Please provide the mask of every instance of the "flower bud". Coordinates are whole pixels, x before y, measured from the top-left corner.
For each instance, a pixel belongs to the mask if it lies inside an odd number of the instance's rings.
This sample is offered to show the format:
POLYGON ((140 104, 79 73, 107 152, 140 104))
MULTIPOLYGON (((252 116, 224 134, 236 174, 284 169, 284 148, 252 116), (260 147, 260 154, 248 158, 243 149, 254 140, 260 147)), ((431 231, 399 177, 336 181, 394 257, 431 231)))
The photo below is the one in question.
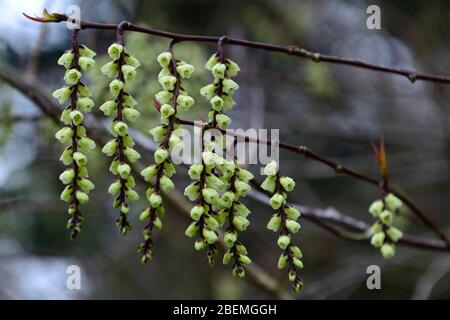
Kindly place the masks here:
POLYGON ((206 185, 211 188, 214 189, 218 190, 222 188, 224 184, 222 180, 215 175, 213 174, 211 174, 207 176, 205 180, 206 181, 206 185))
POLYGON ((83 167, 87 165, 87 159, 85 155, 83 153, 79 152, 75 152, 74 154, 73 152, 73 158, 76 162, 78 166, 83 167))
POLYGON ((224 103, 223 99, 216 95, 217 96, 212 97, 210 101, 211 107, 212 105, 212 109, 219 112, 220 110, 221 112, 224 103))
POLYGON ((286 222, 286 227, 289 231, 290 232, 294 234, 298 232, 300 230, 301 226, 299 223, 293 220, 289 219, 287 219, 286 222))
POLYGON ((84 119, 84 118, 83 114, 79 111, 78 110, 74 110, 70 112, 69 116, 72 121, 75 125, 80 125, 84 119))
POLYGON ((159 77, 159 82, 163 89, 167 91, 169 91, 173 90, 175 85, 177 81, 177 79, 175 76, 171 75, 167 75, 160 78, 159 77))
POLYGON ((73 159, 72 158, 72 149, 70 148, 66 148, 61 155, 59 160, 65 165, 67 165, 71 164, 73 159))
POLYGON ((219 128, 223 129, 227 129, 228 127, 231 123, 231 118, 223 114, 217 114, 216 117, 217 124, 219 128))
POLYGON ((148 200, 152 204, 150 205, 154 208, 160 207, 162 204, 162 197, 159 195, 155 193, 152 193, 148 200))
POLYGON ((124 76, 125 81, 131 81, 135 79, 137 74, 135 69, 136 69, 135 67, 128 65, 123 65, 121 69, 124 76))
POLYGON ((389 244, 385 243, 381 248, 381 252, 384 258, 387 259, 391 259, 395 254, 395 247, 393 244, 389 244))
POLYGON ((70 141, 71 139, 73 134, 73 130, 69 127, 63 127, 55 134, 55 138, 61 142, 62 143, 66 143, 70 141))
POLYGON ((391 212, 387 210, 383 210, 380 214, 379 218, 384 224, 388 225, 392 224, 393 220, 393 214, 391 212))
POLYGON ((229 247, 232 247, 237 240, 237 236, 236 232, 231 232, 227 231, 226 233, 225 231, 224 237, 223 239, 225 244, 229 247))
POLYGON ((102 149, 102 153, 103 153, 110 157, 114 155, 118 146, 118 143, 116 139, 114 139, 107 142, 102 149))
POLYGON ((163 68, 168 66, 171 62, 172 58, 172 54, 169 52, 163 52, 158 55, 157 60, 161 67, 163 68))
POLYGON ((111 100, 109 100, 102 104, 99 108, 104 114, 105 116, 109 116, 113 114, 113 112, 115 112, 117 108, 117 104, 115 101, 111 100))
POLYGON ((267 229, 271 230, 275 232, 277 232, 279 228, 281 223, 281 219, 279 215, 273 214, 267 225, 267 229))
POLYGON ((201 239, 200 239, 196 241, 194 245, 194 248, 198 251, 206 249, 206 248, 208 245, 206 242, 201 239))
POLYGON ((129 176, 131 172, 131 167, 126 163, 120 163, 117 169, 119 174, 122 179, 127 179, 129 176))
POLYGON ((222 98, 224 102, 223 109, 225 111, 227 111, 233 108, 236 103, 235 102, 232 97, 233 96, 223 95, 222 98))
POLYGON ((297 220, 298 218, 301 214, 295 207, 291 206, 285 206, 284 211, 288 218, 293 220, 297 220))
POLYGON ((76 191, 76 199, 81 203, 79 204, 84 204, 88 203, 89 199, 89 195, 88 197, 87 193, 80 191, 76 191))
POLYGON ((281 254, 278 260, 278 264, 277 265, 280 270, 285 268, 288 261, 288 257, 285 253, 281 254))
POLYGON ((168 192, 172 191, 175 187, 175 186, 171 179, 166 176, 162 176, 160 180, 160 184, 161 188, 164 192, 168 192))
POLYGON ((230 252, 228 251, 224 254, 223 259, 223 264, 226 265, 230 263, 233 256, 234 255, 230 252))
POLYGON ((150 182, 153 177, 156 176, 158 170, 156 166, 154 165, 152 165, 147 167, 140 172, 140 175, 144 177, 147 182, 150 182))
POLYGON ((55 90, 52 94, 57 100, 58 98, 59 103, 62 104, 66 102, 70 96, 72 92, 72 89, 69 87, 62 87, 62 88, 55 90))
POLYGON ((162 148, 158 148, 155 152, 154 157, 156 163, 159 164, 165 161, 168 157, 168 152, 167 150, 162 148))
POLYGON ((67 184, 71 183, 75 176, 74 170, 72 169, 68 169, 66 170, 60 174, 59 179, 63 184, 67 184))
POLYGON ((227 71, 229 76, 231 77, 235 77, 238 73, 240 70, 240 66, 239 68, 238 64, 233 61, 228 59, 226 63, 227 67, 227 71))
POLYGON ((219 195, 217 191, 211 188, 205 188, 202 190, 202 194, 206 202, 210 204, 215 204, 216 202, 219 197, 219 195))
POLYGON ((214 243, 218 240, 218 236, 217 236, 216 232, 213 231, 208 229, 204 228, 202 234, 202 235, 208 244, 210 244, 214 243))
POLYGON ((202 153, 202 158, 205 165, 209 167, 213 167, 216 163, 216 154, 213 154, 215 153, 208 151, 206 151, 202 153))
POLYGON ((81 137, 83 138, 78 139, 78 144, 80 148, 83 152, 87 152, 95 148, 95 143, 93 140, 86 137, 81 137))
POLYGON ((153 128, 148 132, 152 135, 155 142, 158 142, 163 140, 165 136, 166 132, 166 128, 162 126, 158 126, 153 128))
POLYGON ((244 204, 240 203, 235 203, 234 206, 235 213, 240 216, 246 217, 250 212, 250 211, 244 204))
POLYGON ((291 245, 290 248, 291 251, 294 256, 295 257, 300 259, 301 257, 302 259, 302 253, 299 247, 295 246, 296 245, 291 245))
POLYGON ((70 50, 71 51, 66 51, 58 60, 58 65, 62 65, 67 69, 69 69, 73 61, 74 57, 74 53, 70 50))
POLYGON ((283 250, 287 248, 287 247, 290 243, 290 237, 287 235, 280 235, 277 241, 278 246, 283 250))
POLYGON ((298 268, 298 269, 302 269, 304 267, 303 264, 300 259, 296 258, 294 258, 293 261, 294 266, 298 268))
POLYGON ((118 63, 114 61, 112 61, 107 63, 101 67, 101 72, 105 75, 110 78, 113 78, 116 74, 118 70, 118 63))
POLYGON ((246 218, 241 216, 235 215, 237 216, 234 216, 232 221, 234 226, 235 226, 238 231, 245 231, 249 225, 250 223, 250 221, 246 218))
POLYGON ((94 189, 95 187, 93 183, 89 180, 85 178, 81 178, 83 179, 79 180, 78 184, 81 190, 87 193, 94 189))
POLYGON ((179 95, 177 98, 177 104, 179 108, 183 111, 187 111, 188 110, 193 106, 195 102, 193 98, 189 96, 185 95, 179 95))
POLYGON ((161 106, 160 112, 162 117, 167 119, 172 115, 175 113, 175 109, 170 105, 169 104, 165 104, 161 106))
POLYGON ((213 230, 217 230, 219 228, 219 224, 217 220, 214 217, 210 216, 206 216, 204 220, 209 229, 213 230))
POLYGON ((78 94, 83 97, 88 97, 92 96, 92 94, 87 86, 83 84, 80 82, 79 84, 78 82, 77 90, 78 94))
POLYGON ((130 147, 128 147, 124 149, 124 153, 127 158, 131 163, 135 163, 137 161, 141 158, 141 156, 137 151, 130 147))
POLYGON ((161 91, 156 94, 155 95, 156 101, 157 99, 160 104, 165 104, 170 103, 171 100, 173 95, 171 92, 164 90, 162 91, 161 91))
POLYGON ((283 177, 280 178, 280 182, 285 191, 290 192, 294 189, 295 185, 295 181, 292 178, 283 176, 283 177))
POLYGON ((157 216, 153 222, 153 225, 159 230, 163 229, 162 228, 162 222, 160 218, 158 217, 157 216))
POLYGON ((60 196, 60 199, 65 202, 69 202, 71 200, 72 192, 72 186, 68 185, 70 186, 66 186, 64 190, 62 192, 60 196))
POLYGON ((193 220, 198 221, 203 214, 204 212, 204 210, 203 206, 199 205, 197 205, 193 207, 190 212, 190 215, 193 220))
POLYGON ((386 232, 388 236, 391 240, 391 241, 396 242, 403 236, 403 232, 397 228, 391 226, 386 232))
POLYGON ((393 212, 400 208, 402 205, 403 204, 401 200, 397 197, 391 193, 390 193, 384 198, 386 205, 387 209, 393 212))
POLYGON ((84 112, 90 112, 91 110, 94 106, 94 101, 91 99, 87 97, 77 98, 76 104, 79 109, 84 112))
POLYGON ((275 191, 276 185, 276 178, 273 176, 268 176, 263 182, 261 185, 261 187, 262 189, 267 191, 271 193, 272 193, 275 191))
POLYGON ((219 62, 218 57, 216 53, 214 53, 208 60, 206 64, 205 63, 205 68, 208 70, 212 70, 215 65, 219 62))
POLYGON ((288 274, 288 278, 290 282, 294 282, 295 281, 297 277, 297 272, 296 274, 295 270, 291 269, 293 270, 290 270, 288 274))
POLYGON ((127 107, 133 107, 137 105, 137 101, 129 94, 125 92, 124 91, 123 100, 123 105, 127 107))
POLYGON ((190 64, 183 64, 176 67, 177 73, 184 79, 189 79, 195 70, 194 66, 190 64))
POLYGON ((249 171, 245 169, 241 168, 240 167, 237 171, 237 177, 241 180, 245 182, 248 182, 254 178, 254 175, 249 171))
POLYGON ((271 197, 269 201, 272 208, 276 210, 280 208, 283 204, 285 201, 285 200, 282 194, 276 193, 271 197))
POLYGON ((117 43, 114 43, 110 45, 108 49, 108 54, 111 58, 115 60, 119 58, 121 54, 124 50, 123 46, 121 44, 117 43))
POLYGON ((376 200, 371 204, 369 208, 369 212, 371 213, 373 217, 378 217, 382 211, 384 206, 383 201, 381 200, 376 200))
POLYGON ((134 57, 127 54, 125 56, 125 63, 132 66, 136 68, 140 66, 141 64, 138 59, 134 57))
POLYGON ((232 205, 235 199, 235 194, 233 192, 227 191, 222 195, 222 199, 225 208, 230 208, 232 205))
POLYGON ((210 84, 205 86, 200 89, 200 94, 206 98, 208 100, 209 100, 215 95, 216 85, 214 84, 210 84))
POLYGON ((221 63, 217 63, 211 70, 214 77, 214 78, 218 79, 222 79, 225 77, 226 65, 221 63))
POLYGON ((76 85, 81 77, 81 72, 74 68, 73 68, 71 69, 70 69, 65 72, 64 81, 69 85, 76 85))
POLYGON ((118 96, 118 95, 122 90, 124 86, 124 83, 121 81, 117 79, 114 79, 109 85, 109 87, 110 91, 113 96, 118 96))
POLYGON ((123 110, 123 114, 126 119, 131 122, 135 122, 140 115, 139 111, 136 110, 131 108, 124 108, 123 110))
POLYGON ((278 171, 278 165, 276 161, 273 160, 267 164, 264 169, 264 174, 268 176, 275 176, 278 171))
POLYGON ((198 184, 194 183, 192 183, 186 187, 184 191, 184 195, 191 201, 195 201, 198 198, 199 194, 199 188, 198 184))
POLYGON ((252 264, 251 263, 252 261, 251 260, 248 256, 244 255, 240 255, 239 258, 240 263, 245 266, 246 265, 252 264))
POLYGON ((119 121, 115 123, 113 127, 114 132, 118 134, 118 135, 123 137, 124 136, 127 134, 128 125, 125 123, 121 121, 119 121))
POLYGON ((239 196, 245 196, 250 190, 250 186, 246 183, 242 181, 238 180, 236 180, 234 184, 235 189, 239 196))
POLYGON ((201 164, 194 164, 189 168, 188 175, 189 175, 191 179, 196 180, 200 179, 200 177, 203 171, 203 165, 201 164))
POLYGON ((86 46, 84 45, 79 45, 79 51, 80 55, 84 57, 88 57, 92 58, 97 55, 96 54, 95 52, 86 46))
POLYGON ((109 192, 112 196, 113 195, 117 194, 120 190, 122 186, 121 181, 119 180, 117 180, 111 184, 108 189, 108 194, 109 192))
POLYGON ((222 83, 223 83, 223 92, 227 94, 232 95, 236 89, 237 90, 239 87, 239 86, 234 80, 230 79, 224 79, 222 83))
POLYGON ((371 237, 371 244, 375 247, 380 248, 383 244, 385 239, 385 235, 383 231, 376 233, 371 237))
POLYGON ((80 57, 78 61, 79 64, 82 70, 87 71, 91 69, 91 68, 95 66, 95 60, 89 57, 80 57))

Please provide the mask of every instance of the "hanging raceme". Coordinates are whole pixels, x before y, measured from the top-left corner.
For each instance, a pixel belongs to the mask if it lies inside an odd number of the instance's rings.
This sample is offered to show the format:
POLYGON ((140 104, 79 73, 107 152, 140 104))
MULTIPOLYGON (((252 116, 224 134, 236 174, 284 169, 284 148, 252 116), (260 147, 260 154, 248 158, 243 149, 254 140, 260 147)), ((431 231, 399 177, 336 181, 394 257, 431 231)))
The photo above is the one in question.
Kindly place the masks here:
POLYGON ((280 230, 277 243, 280 249, 285 250, 280 256, 278 262, 278 268, 283 269, 288 265, 288 273, 289 281, 293 282, 293 289, 298 293, 304 285, 296 270, 304 268, 301 260, 302 256, 300 248, 293 243, 293 235, 299 232, 301 227, 297 220, 301 213, 294 207, 287 203, 287 192, 291 192, 295 188, 295 183, 292 178, 285 176, 280 176, 277 162, 271 161, 264 169, 264 174, 268 176, 261 185, 261 188, 267 191, 272 195, 270 199, 270 204, 276 212, 271 218, 267 225, 267 229, 277 232, 280 230))
POLYGON ((176 187, 170 178, 175 174, 175 168, 171 160, 171 152, 182 146, 182 141, 177 134, 175 130, 179 127, 176 116, 178 110, 186 111, 193 106, 194 100, 182 87, 181 79, 189 79, 194 71, 193 66, 181 60, 176 60, 172 52, 173 43, 171 42, 167 51, 160 54, 157 59, 162 69, 157 77, 163 90, 157 93, 155 98, 160 106, 159 110, 161 115, 161 124, 149 131, 159 146, 154 155, 155 163, 142 170, 140 174, 150 183, 150 187, 146 190, 146 195, 149 202, 150 206, 140 213, 140 220, 147 220, 143 231, 144 241, 139 246, 138 251, 141 255, 141 262, 144 264, 153 257, 153 241, 152 236, 153 228, 162 229, 162 224, 161 219, 164 214, 164 209, 162 200, 161 191, 165 192, 169 192, 176 187))
POLYGON ((372 226, 370 230, 371 232, 371 243, 374 247, 379 248, 382 255, 385 259, 391 259, 395 254, 395 243, 403 236, 403 232, 393 225, 394 221, 394 217, 402 206, 402 201, 397 197, 391 193, 389 193, 382 199, 374 201, 369 208, 369 211, 374 218, 376 218, 376 222, 372 226))
POLYGON ((60 174, 59 178, 66 186, 61 195, 61 200, 70 203, 68 211, 70 217, 67 223, 67 227, 70 231, 70 238, 74 239, 81 230, 82 224, 84 218, 79 209, 80 204, 86 204, 89 200, 89 192, 94 189, 94 185, 88 178, 87 160, 86 153, 96 147, 94 141, 90 139, 86 136, 86 129, 83 125, 84 113, 90 112, 94 105, 90 91, 86 85, 81 81, 82 71, 87 71, 95 65, 93 57, 97 54, 85 46, 78 44, 78 30, 74 30, 72 38, 72 48, 64 53, 58 60, 58 64, 66 68, 64 79, 67 85, 53 92, 53 96, 62 104, 69 100, 69 105, 65 107, 62 112, 60 120, 65 125, 54 136, 63 144, 68 145, 61 155, 60 160, 65 165, 70 167, 60 174))
POLYGON ((102 73, 110 78, 114 78, 109 85, 109 89, 114 99, 105 102, 100 108, 106 116, 113 117, 110 128, 112 134, 114 138, 105 144, 101 151, 110 157, 114 157, 109 170, 118 177, 109 187, 108 192, 115 196, 113 203, 114 208, 120 208, 120 213, 116 223, 120 230, 120 234, 126 234, 131 227, 128 218, 129 206, 126 200, 135 201, 139 199, 138 193, 133 189, 135 186, 135 181, 131 173, 131 164, 135 163, 142 156, 132 147, 136 144, 128 132, 128 125, 126 121, 132 122, 136 121, 140 114, 134 107, 138 104, 129 92, 129 84, 136 76, 136 68, 140 66, 140 62, 134 57, 127 53, 118 30, 118 41, 112 44, 108 49, 108 55, 112 60, 104 65, 101 69, 102 73))

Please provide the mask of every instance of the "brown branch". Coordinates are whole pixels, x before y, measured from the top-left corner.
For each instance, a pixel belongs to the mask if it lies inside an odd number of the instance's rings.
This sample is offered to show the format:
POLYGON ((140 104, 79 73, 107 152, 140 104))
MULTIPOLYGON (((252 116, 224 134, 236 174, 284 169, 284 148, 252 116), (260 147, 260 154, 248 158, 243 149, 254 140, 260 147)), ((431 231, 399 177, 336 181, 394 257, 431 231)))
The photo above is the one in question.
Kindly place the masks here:
MULTIPOLYGON (((294 45, 284 46, 275 44, 251 41, 232 37, 224 36, 220 37, 212 36, 192 35, 175 33, 149 28, 137 26, 130 23, 125 26, 125 30, 143 33, 172 39, 178 42, 205 42, 216 43, 222 39, 223 43, 227 44, 247 47, 260 49, 268 51, 283 53, 311 60, 315 62, 326 62, 336 64, 346 65, 364 69, 404 76, 413 83, 418 80, 435 82, 440 83, 450 83, 450 77, 447 76, 416 72, 417 71, 374 64, 357 59, 346 58, 318 53, 312 52, 294 45)), ((82 21, 80 23, 81 29, 117 30, 118 24, 107 24, 82 21)), ((36 22, 62 22, 70 19, 65 15, 56 13, 52 13, 53 16, 49 19, 36 17, 32 17, 24 13, 24 16, 36 22)))
MULTIPOLYGON (((347 168, 340 164, 332 160, 322 156, 314 152, 305 146, 301 146, 280 142, 278 142, 280 148, 303 155, 308 158, 312 159, 325 165, 333 169, 338 174, 343 174, 376 186, 382 188, 385 192, 394 194, 403 201, 403 202, 421 221, 438 235, 441 239, 447 243, 450 249, 450 241, 440 226, 431 218, 415 205, 413 201, 408 198, 390 185, 384 184, 380 184, 378 180, 374 178, 347 168)), ((224 134, 236 137, 246 142, 251 142, 261 144, 271 145, 272 141, 235 133, 229 130, 218 129, 224 134)), ((178 119, 179 123, 184 125, 195 126, 196 122, 180 119, 178 119)), ((209 125, 207 124, 199 124, 202 125, 209 125)))

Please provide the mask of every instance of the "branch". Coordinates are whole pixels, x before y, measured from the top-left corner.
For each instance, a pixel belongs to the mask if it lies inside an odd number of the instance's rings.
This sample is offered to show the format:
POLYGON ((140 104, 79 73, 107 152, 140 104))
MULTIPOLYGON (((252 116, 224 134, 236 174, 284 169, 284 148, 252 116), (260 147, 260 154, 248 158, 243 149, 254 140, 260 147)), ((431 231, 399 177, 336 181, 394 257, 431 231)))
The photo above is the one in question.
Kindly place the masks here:
MULTIPOLYGON (((322 156, 314 152, 305 146, 299 146, 282 142, 278 142, 280 148, 299 154, 328 166, 338 174, 343 174, 382 188, 388 193, 392 193, 402 200, 405 205, 427 226, 437 234, 441 239, 447 243, 450 249, 450 241, 442 229, 433 219, 428 216, 414 204, 412 200, 409 199, 390 185, 382 184, 376 179, 374 178, 347 168, 340 164, 332 160, 322 156)), ((272 141, 239 134, 230 131, 218 129, 224 134, 236 137, 246 142, 251 142, 261 144, 271 145, 272 141)), ((196 123, 188 120, 178 119, 180 124, 192 126, 196 126, 196 123)))
MULTIPOLYGON (((346 65, 364 69, 393 74, 397 74, 405 77, 413 83, 418 80, 449 84, 450 82, 450 76, 437 75, 426 73, 421 73, 417 71, 374 64, 357 59, 352 59, 312 52, 294 45, 284 46, 275 44, 251 41, 232 37, 224 36, 220 37, 216 36, 208 36, 181 34, 163 31, 155 29, 142 27, 129 23, 123 30, 138 32, 172 39, 178 42, 207 42, 216 43, 223 37, 223 44, 228 44, 265 50, 267 51, 278 52, 303 58, 316 62, 326 62, 336 64, 346 65)), ((32 17, 24 13, 22 14, 30 20, 38 22, 61 22, 66 21, 70 18, 66 15, 55 13, 49 14, 45 17, 32 17)), ((80 25, 81 29, 117 30, 118 24, 108 24, 80 21, 80 25)))

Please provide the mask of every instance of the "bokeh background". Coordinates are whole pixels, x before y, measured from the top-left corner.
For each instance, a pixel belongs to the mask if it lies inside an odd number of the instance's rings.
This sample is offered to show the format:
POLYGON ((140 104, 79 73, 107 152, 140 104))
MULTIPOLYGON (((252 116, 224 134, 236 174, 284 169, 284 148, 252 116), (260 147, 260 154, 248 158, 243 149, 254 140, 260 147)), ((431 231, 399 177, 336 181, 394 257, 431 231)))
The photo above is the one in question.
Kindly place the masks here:
MULTIPOLYGON (((108 170, 110 160, 98 151, 91 154, 89 168, 96 186, 89 204, 82 209, 86 219, 83 231, 75 241, 70 241, 65 229, 66 205, 58 199, 62 186, 57 178, 63 167, 58 160, 61 147, 53 137, 58 128, 27 97, 0 78, 0 298, 13 299, 174 299, 273 298, 272 294, 249 281, 235 279, 219 260, 214 268, 208 267, 204 252, 196 252, 183 232, 189 221, 177 206, 170 206, 164 219, 164 228, 155 238, 155 259, 146 267, 141 267, 136 251, 143 225, 137 218, 142 201, 133 206, 130 215, 134 228, 126 237, 120 236, 115 225, 116 214, 106 190, 112 178, 108 170), (66 267, 74 263, 82 268, 82 290, 66 290, 66 267)), ((63 70, 56 62, 60 54, 70 46, 70 33, 63 24, 39 24, 26 20, 20 13, 40 14, 45 6, 52 12, 64 12, 69 4, 81 6, 83 20, 112 23, 124 20, 169 31, 196 34, 227 35, 286 45, 295 44, 313 51, 361 59, 376 63, 450 75, 450 3, 446 1, 397 0, 393 1, 296 1, 292 0, 228 1, 177 0, 91 1, 0 0, 0 70, 12 70, 18 78, 36 82, 48 93, 62 85, 63 70), (368 30, 366 9, 371 3, 381 6, 382 30, 368 30)), ((449 116, 450 86, 417 81, 413 84, 403 77, 348 67, 319 63, 254 49, 226 46, 226 55, 239 63, 243 69, 237 79, 241 87, 237 94, 237 107, 231 111, 234 128, 280 128, 281 139, 287 142, 306 145, 315 151, 369 175, 376 176, 378 172, 370 144, 385 135, 391 182, 449 231, 450 222, 449 205, 450 120, 449 116)), ((299 299, 433 299, 450 297, 450 254, 399 246, 395 258, 387 262, 367 243, 355 243, 337 238, 307 221, 302 221, 303 228, 297 239, 304 253, 305 268, 302 273, 306 285, 299 299), (366 289, 366 267, 373 263, 382 267, 382 290, 366 289)), ((296 155, 281 151, 283 171, 297 180, 297 187, 291 198, 297 203, 318 208, 333 208, 371 224, 367 206, 380 195, 376 187, 335 174, 327 167, 296 155)), ((134 89, 142 116, 134 127, 144 135, 159 120, 150 98, 159 90, 156 79, 159 68, 155 58, 167 44, 167 39, 127 32, 125 37, 130 52, 143 62, 134 89)), ((246 202, 253 210, 251 228, 242 235, 253 260, 278 281, 280 288, 290 294, 285 273, 278 274, 276 263, 279 254, 275 234, 265 229, 271 208, 249 198, 246 202)), ((198 89, 210 79, 202 64, 216 48, 213 44, 188 44, 176 45, 177 56, 194 64, 197 70, 188 87, 198 102, 183 118, 192 119, 205 118, 208 105, 199 97, 198 89)), ((80 33, 80 41, 98 52, 97 68, 88 74, 97 106, 108 97, 107 79, 98 71, 106 60, 105 51, 116 35, 111 31, 88 30, 80 33)), ((406 211, 399 218, 400 226, 409 233, 434 236, 406 211)), ((176 188, 180 193, 188 183, 185 169, 179 169, 176 188)), ((146 151, 142 162, 150 163, 153 155, 146 151)), ((97 109, 93 113, 101 124, 104 115, 97 109)), ((259 174, 259 166, 251 166, 250 170, 259 174)))

